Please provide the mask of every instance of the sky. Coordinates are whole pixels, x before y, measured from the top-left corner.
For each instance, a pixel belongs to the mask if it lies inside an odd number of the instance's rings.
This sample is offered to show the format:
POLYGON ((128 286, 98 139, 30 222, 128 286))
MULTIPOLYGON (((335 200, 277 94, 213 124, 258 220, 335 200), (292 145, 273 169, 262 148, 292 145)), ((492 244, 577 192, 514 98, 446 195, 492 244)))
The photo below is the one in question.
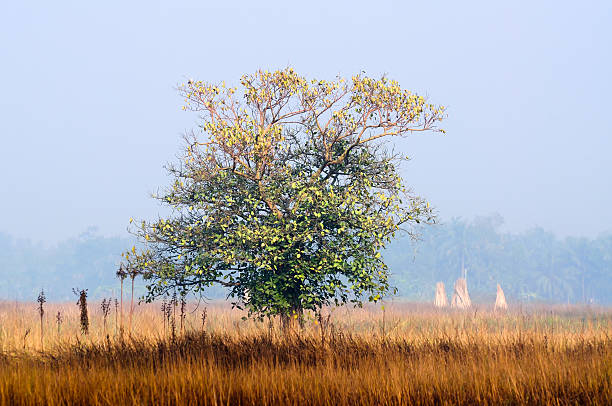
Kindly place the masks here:
POLYGON ((612 2, 518 1, 509 2, 439 1, 307 1, 103 1, 3 1, 0 6, 0 232, 52 244, 96 225, 104 235, 125 236, 129 218, 153 219, 163 210, 149 195, 170 183, 163 164, 174 161, 181 148, 181 134, 196 125, 196 116, 184 111, 175 86, 188 78, 237 84, 241 75, 260 69, 274 70, 290 66, 308 78, 332 79, 337 75, 350 76, 364 70, 370 76, 388 75, 404 87, 429 97, 430 102, 447 106, 446 135, 428 134, 396 140, 396 147, 413 158, 403 171, 405 182, 434 205, 442 219, 500 213, 508 231, 517 232, 539 226, 563 236, 594 236, 612 231, 612 122, 610 114, 612 87, 612 2))

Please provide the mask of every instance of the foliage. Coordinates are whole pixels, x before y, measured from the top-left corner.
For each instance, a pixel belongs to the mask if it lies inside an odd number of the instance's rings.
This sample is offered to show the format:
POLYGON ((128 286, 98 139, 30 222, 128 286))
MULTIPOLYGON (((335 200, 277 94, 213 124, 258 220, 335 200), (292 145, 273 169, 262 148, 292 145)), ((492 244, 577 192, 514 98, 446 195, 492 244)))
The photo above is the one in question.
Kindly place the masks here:
POLYGON ((174 209, 172 216, 151 223, 143 222, 136 232, 148 246, 144 252, 128 252, 125 257, 138 264, 149 283, 149 301, 178 287, 183 291, 201 291, 214 284, 227 287, 235 305, 258 315, 299 315, 306 309, 315 310, 324 305, 350 302, 361 305, 364 300, 377 302, 390 289, 388 269, 381 256, 381 251, 401 227, 411 232, 413 224, 434 222, 434 217, 428 203, 403 186, 397 167, 403 158, 386 148, 388 138, 437 129, 437 123, 444 117, 444 108, 428 104, 424 98, 403 89, 394 81, 357 75, 349 81, 339 78, 335 81, 307 80, 290 69, 273 72, 260 71, 241 77, 241 89, 192 81, 179 88, 186 101, 185 109, 199 113, 199 130, 186 136, 186 146, 181 163, 167 167, 174 184, 158 199, 174 209))

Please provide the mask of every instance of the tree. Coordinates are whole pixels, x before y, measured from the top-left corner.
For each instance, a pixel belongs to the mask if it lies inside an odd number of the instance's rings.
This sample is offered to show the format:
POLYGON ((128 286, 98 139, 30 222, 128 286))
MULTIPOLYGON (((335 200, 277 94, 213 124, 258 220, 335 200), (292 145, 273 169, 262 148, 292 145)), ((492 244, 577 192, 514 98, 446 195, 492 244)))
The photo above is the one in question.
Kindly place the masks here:
POLYGON ((174 209, 171 217, 143 223, 135 231, 147 247, 136 256, 148 285, 147 300, 167 294, 174 289, 199 292, 215 284, 227 287, 236 307, 248 309, 251 315, 281 315, 284 321, 300 317, 304 310, 317 310, 328 304, 375 302, 390 290, 388 270, 379 253, 400 229, 414 234, 414 225, 435 222, 435 217, 428 203, 404 186, 398 172, 398 166, 404 158, 389 148, 389 138, 425 131, 441 131, 436 125, 444 116, 444 108, 428 104, 424 98, 400 88, 399 84, 384 77, 378 80, 357 74, 350 81, 340 78, 334 81, 307 80, 289 69, 273 72, 261 71, 241 77, 241 89, 191 80, 178 88, 186 103, 184 109, 199 113, 198 129, 185 136, 185 150, 180 162, 167 167, 174 183, 157 199, 174 209))

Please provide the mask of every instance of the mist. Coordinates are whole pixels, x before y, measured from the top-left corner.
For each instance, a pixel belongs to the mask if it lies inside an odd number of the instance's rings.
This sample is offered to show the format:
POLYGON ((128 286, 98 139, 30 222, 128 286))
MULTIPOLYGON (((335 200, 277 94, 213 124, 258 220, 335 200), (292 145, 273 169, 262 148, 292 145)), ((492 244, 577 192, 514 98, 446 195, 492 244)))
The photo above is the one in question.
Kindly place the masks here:
MULTIPOLYGON (((384 251, 384 258, 391 271, 391 283, 398 291, 386 299, 433 302, 435 282, 443 281, 451 293, 454 281, 466 272, 469 291, 476 303, 491 303, 495 300, 496 284, 501 284, 510 302, 523 303, 612 304, 612 272, 612 234, 601 235, 595 238, 575 237, 560 237, 541 228, 535 228, 519 233, 503 232, 503 218, 499 215, 477 217, 470 220, 458 218, 443 220, 438 224, 421 229, 417 241, 406 235, 400 236, 384 251)), ((72 288, 88 288, 91 298, 118 297, 120 283, 115 274, 121 260, 121 254, 135 243, 131 238, 103 237, 96 228, 90 228, 79 235, 48 247, 0 234, 0 252, 4 253, 0 258, 0 297, 4 299, 34 300, 42 288, 51 300, 73 300, 72 288)), ((225 289, 214 287, 204 293, 204 299, 223 299, 228 295, 225 289)), ((136 293, 140 298, 146 293, 144 281, 138 277, 136 293)))

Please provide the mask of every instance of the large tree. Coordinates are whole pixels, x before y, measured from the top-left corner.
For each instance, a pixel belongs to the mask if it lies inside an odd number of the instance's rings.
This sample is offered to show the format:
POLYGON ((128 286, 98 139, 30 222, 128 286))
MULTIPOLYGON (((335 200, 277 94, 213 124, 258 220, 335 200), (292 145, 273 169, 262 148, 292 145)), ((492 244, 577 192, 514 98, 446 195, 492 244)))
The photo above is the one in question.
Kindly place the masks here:
POLYGON ((284 320, 325 305, 378 300, 389 291, 388 270, 379 253, 399 229, 413 232, 415 224, 436 221, 428 203, 404 186, 397 167, 406 158, 394 153, 389 139, 418 132, 439 131, 436 124, 444 117, 444 108, 430 104, 423 97, 401 88, 396 81, 358 75, 349 80, 307 80, 289 69, 273 72, 261 71, 241 77, 239 88, 191 80, 179 87, 186 109, 199 113, 198 128, 185 136, 184 154, 179 163, 167 166, 174 183, 157 199, 173 208, 172 216, 152 222, 143 222, 137 231, 146 246, 139 258, 144 275, 149 281, 149 300, 175 289, 200 292, 215 284, 227 287, 235 305, 257 315, 282 315, 284 320))

